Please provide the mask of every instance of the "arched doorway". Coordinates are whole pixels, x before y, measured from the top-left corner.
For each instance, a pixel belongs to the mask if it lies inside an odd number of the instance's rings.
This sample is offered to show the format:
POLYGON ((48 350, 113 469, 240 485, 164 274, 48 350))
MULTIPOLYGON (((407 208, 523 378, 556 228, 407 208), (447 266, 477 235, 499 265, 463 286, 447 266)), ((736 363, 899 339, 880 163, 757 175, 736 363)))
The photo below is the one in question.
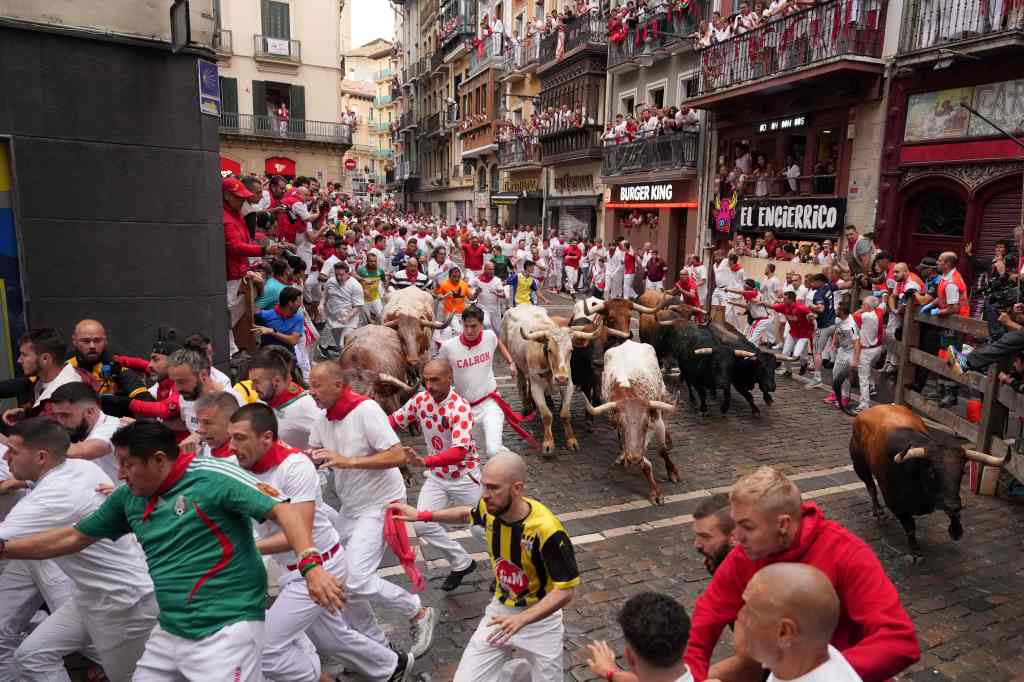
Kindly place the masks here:
POLYGON ((909 243, 900 248, 900 254, 913 266, 929 253, 940 253, 947 250, 962 254, 968 222, 968 208, 970 197, 963 186, 946 177, 926 178, 903 190, 904 198, 899 223, 904 226, 904 234, 910 235, 909 243))

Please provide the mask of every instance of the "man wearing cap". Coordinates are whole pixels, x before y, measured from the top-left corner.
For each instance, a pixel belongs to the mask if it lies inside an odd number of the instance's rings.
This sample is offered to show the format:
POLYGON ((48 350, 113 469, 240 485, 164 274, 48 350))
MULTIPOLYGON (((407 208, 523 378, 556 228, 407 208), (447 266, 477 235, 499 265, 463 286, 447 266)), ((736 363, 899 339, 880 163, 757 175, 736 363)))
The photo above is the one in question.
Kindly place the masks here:
MULTIPOLYGON (((229 310, 231 329, 242 316, 243 310, 237 303, 239 287, 249 268, 248 259, 253 256, 259 257, 269 254, 278 254, 282 251, 279 246, 273 244, 263 245, 252 242, 245 222, 241 215, 240 210, 245 201, 254 197, 241 181, 233 177, 223 179, 222 184, 227 286, 227 302, 229 310)), ((235 347, 233 337, 230 346, 235 347)))

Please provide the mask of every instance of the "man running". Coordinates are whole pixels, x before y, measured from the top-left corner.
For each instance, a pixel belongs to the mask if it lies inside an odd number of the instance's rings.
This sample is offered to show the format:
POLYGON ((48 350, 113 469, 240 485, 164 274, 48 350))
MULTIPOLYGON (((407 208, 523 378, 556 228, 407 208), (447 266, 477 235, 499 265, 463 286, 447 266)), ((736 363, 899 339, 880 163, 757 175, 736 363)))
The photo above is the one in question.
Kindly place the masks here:
POLYGON ((486 529, 486 541, 495 575, 495 595, 466 648, 454 677, 454 682, 474 682, 498 679, 500 668, 509 661, 513 649, 525 655, 530 665, 534 682, 561 682, 563 678, 563 610, 571 601, 580 578, 571 541, 559 519, 542 504, 524 496, 526 462, 518 455, 505 450, 489 461, 483 470, 483 497, 475 507, 463 506, 435 511, 419 510, 397 502, 391 505, 408 521, 473 524, 486 529))
POLYGON ((133 532, 144 552, 160 609, 158 625, 154 628, 132 678, 133 682, 175 682, 180 679, 262 681, 260 659, 264 644, 266 572, 255 545, 251 521, 270 519, 279 524, 300 560, 317 563, 305 576, 311 596, 331 612, 342 606, 342 590, 336 579, 323 569, 324 560, 314 546, 307 519, 274 490, 235 466, 180 453, 173 434, 164 424, 148 421, 138 421, 119 430, 112 439, 125 485, 118 487, 97 510, 76 524, 0 544, 0 558, 47 559, 79 553, 102 539, 115 540, 133 532))

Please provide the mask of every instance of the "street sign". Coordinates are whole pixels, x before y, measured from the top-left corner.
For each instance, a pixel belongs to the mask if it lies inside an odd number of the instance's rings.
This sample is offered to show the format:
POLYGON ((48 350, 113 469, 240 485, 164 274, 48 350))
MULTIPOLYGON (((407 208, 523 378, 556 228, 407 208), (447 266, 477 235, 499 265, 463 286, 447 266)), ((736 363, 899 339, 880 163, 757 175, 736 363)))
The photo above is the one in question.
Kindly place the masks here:
POLYGON ((199 108, 203 114, 220 117, 221 112, 221 99, 218 67, 217 63, 202 59, 198 59, 199 99, 199 108))
POLYGON ((356 170, 357 163, 355 159, 350 158, 345 160, 344 166, 346 170, 351 171, 356 170))

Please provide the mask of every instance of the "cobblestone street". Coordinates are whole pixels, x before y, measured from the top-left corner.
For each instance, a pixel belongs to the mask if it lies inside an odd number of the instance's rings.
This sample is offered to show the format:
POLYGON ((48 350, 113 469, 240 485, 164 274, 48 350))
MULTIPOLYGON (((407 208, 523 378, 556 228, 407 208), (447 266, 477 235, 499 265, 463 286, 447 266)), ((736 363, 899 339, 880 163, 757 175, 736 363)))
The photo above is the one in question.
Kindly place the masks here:
MULTIPOLYGON (((560 429, 555 430, 557 450, 551 457, 528 452, 525 443, 507 429, 504 444, 529 456, 530 472, 526 493, 548 505, 563 521, 574 541, 583 581, 566 613, 566 680, 592 679, 585 663, 585 644, 594 639, 608 638, 621 654, 622 642, 614 617, 623 602, 634 592, 656 590, 679 596, 690 612, 709 579, 694 548, 690 513, 705 495, 725 490, 738 475, 764 464, 780 467, 797 481, 805 496, 820 504, 828 517, 838 520, 864 538, 881 558, 916 626, 923 659, 902 677, 923 680, 1005 680, 1020 677, 1024 660, 1024 560, 1021 549, 1024 507, 1010 499, 982 497, 963 491, 965 536, 958 544, 948 539, 945 514, 918 519, 918 535, 925 553, 925 562, 913 566, 906 554, 905 536, 894 517, 880 525, 871 517, 869 497, 852 470, 847 450, 852 419, 821 403, 822 393, 791 379, 780 379, 775 404, 755 419, 741 399, 727 416, 719 415, 716 402, 708 418, 699 418, 684 401, 668 421, 674 447, 671 454, 683 477, 678 485, 666 482, 662 462, 654 462, 656 475, 666 495, 666 504, 654 508, 646 500, 647 487, 640 473, 613 466, 618 441, 611 425, 599 418, 592 426, 586 425, 582 401, 573 403, 580 452, 561 450, 560 429)), ((450 681, 462 650, 490 598, 491 576, 486 560, 461 588, 448 595, 439 589, 448 568, 427 549, 429 587, 424 602, 439 608, 442 616, 433 648, 415 667, 435 681, 450 681)), ((452 530, 464 545, 485 560, 483 543, 461 528, 452 530)), ((393 614, 382 613, 399 645, 407 644, 407 634, 393 614)), ((518 407, 518 397, 504 370, 499 370, 499 388, 518 407)), ((407 582, 392 557, 381 571, 392 579, 407 582)), ((715 653, 722 658, 731 651, 727 632, 715 653)), ((674 375, 666 381, 672 393, 680 387, 674 375)), ((405 437, 407 444, 423 447, 418 438, 405 437)), ((529 426, 535 434, 540 426, 534 421, 529 426)))

